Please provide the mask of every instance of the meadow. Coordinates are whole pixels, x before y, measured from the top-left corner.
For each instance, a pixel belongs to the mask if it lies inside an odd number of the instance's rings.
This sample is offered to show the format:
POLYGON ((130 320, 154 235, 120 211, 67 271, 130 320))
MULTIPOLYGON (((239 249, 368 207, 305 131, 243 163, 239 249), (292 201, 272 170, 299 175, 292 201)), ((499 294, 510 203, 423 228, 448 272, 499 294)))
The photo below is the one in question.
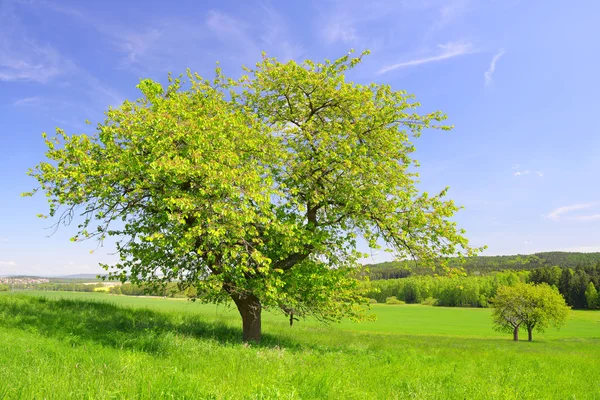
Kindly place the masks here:
POLYGON ((573 311, 564 329, 534 334, 534 342, 513 342, 510 335, 492 331, 489 309, 450 308, 415 305, 374 305, 372 312, 377 315, 377 321, 360 323, 347 322, 325 326, 312 321, 298 321, 291 328, 285 316, 265 313, 263 323, 263 341, 260 346, 242 344, 239 315, 235 309, 194 303, 185 300, 108 295, 104 293, 24 292, 0 294, 0 399, 271 399, 600 399, 600 311, 573 311))

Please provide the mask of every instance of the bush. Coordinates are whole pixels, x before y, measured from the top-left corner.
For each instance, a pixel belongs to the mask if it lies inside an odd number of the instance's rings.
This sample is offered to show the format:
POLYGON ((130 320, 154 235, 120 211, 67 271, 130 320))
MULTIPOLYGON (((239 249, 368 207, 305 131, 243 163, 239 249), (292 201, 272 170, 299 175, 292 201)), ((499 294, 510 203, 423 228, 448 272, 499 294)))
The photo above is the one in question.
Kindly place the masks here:
POLYGON ((397 299, 396 296, 391 296, 387 298, 386 299, 386 304, 393 305, 398 305, 405 304, 405 302, 397 299))
POLYGON ((429 297, 427 298, 421 302, 422 305, 433 306, 437 305, 438 300, 432 297, 429 297))
POLYGON ((371 298, 370 300, 369 298, 369 303, 372 304, 376 304, 379 302, 375 299, 371 298))

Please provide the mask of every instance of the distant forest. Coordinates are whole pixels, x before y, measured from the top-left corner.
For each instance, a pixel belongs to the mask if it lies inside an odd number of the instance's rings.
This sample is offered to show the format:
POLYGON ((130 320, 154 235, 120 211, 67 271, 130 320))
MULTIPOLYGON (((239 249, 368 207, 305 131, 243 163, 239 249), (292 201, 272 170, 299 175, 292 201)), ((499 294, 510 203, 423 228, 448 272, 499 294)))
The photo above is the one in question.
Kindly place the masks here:
MULTIPOLYGON (((380 302, 399 301, 410 303, 423 303, 447 306, 487 307, 490 299, 494 296, 498 287, 504 285, 513 285, 518 282, 545 283, 556 288, 564 297, 568 305, 577 308, 600 309, 600 253, 545 252, 531 255, 499 256, 485 256, 468 258, 462 267, 467 276, 448 277, 444 272, 418 266, 418 263, 406 261, 381 263, 368 266, 371 282, 368 286, 368 297, 380 302), (440 276, 434 277, 437 272, 440 276)), ((455 262, 454 267, 460 266, 455 262)))
MULTIPOLYGON (((484 275, 494 272, 511 270, 516 271, 528 271, 540 268, 556 266, 571 269, 586 268, 600 266, 600 252, 592 253, 564 252, 543 252, 529 255, 487 256, 469 257, 462 266, 467 275, 473 276, 484 275)), ((395 261, 366 265, 369 269, 369 275, 371 280, 393 279, 404 278, 409 276, 443 274, 443 271, 435 271, 430 268, 419 266, 417 262, 411 261, 395 261)), ((458 261, 453 266, 459 267, 458 261)))

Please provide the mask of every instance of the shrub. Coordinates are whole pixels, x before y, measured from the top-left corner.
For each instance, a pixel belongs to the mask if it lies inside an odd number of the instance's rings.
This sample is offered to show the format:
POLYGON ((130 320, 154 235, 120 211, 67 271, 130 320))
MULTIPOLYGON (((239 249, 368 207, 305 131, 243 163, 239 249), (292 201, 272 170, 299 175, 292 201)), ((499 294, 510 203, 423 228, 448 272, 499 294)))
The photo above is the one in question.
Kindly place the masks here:
POLYGON ((387 298, 386 299, 386 304, 395 305, 405 304, 405 302, 397 299, 396 296, 391 296, 387 298))
POLYGON ((369 298, 369 303, 372 304, 376 304, 378 303, 376 299, 372 298, 370 300, 369 298))
POLYGON ((421 302, 422 305, 433 306, 437 305, 438 300, 432 297, 429 297, 427 298, 421 302))

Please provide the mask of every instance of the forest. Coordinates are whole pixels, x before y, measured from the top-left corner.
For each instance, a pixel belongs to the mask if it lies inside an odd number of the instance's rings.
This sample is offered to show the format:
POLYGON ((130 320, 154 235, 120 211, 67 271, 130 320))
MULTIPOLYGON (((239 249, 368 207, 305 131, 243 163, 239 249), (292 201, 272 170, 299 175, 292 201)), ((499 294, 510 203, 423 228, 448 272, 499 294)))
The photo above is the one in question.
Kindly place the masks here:
POLYGON ((600 307, 597 291, 600 287, 600 253, 581 253, 549 252, 531 255, 499 256, 484 256, 467 258, 463 267, 465 276, 449 277, 438 271, 439 277, 434 270, 421 267, 412 262, 405 261, 376 264, 368 266, 371 282, 365 285, 367 296, 378 302, 394 302, 395 300, 410 303, 424 303, 441 306, 478 307, 488 307, 490 299, 494 297, 499 286, 507 285, 511 286, 519 282, 532 283, 546 283, 558 289, 570 307, 582 309, 594 309, 600 307))

